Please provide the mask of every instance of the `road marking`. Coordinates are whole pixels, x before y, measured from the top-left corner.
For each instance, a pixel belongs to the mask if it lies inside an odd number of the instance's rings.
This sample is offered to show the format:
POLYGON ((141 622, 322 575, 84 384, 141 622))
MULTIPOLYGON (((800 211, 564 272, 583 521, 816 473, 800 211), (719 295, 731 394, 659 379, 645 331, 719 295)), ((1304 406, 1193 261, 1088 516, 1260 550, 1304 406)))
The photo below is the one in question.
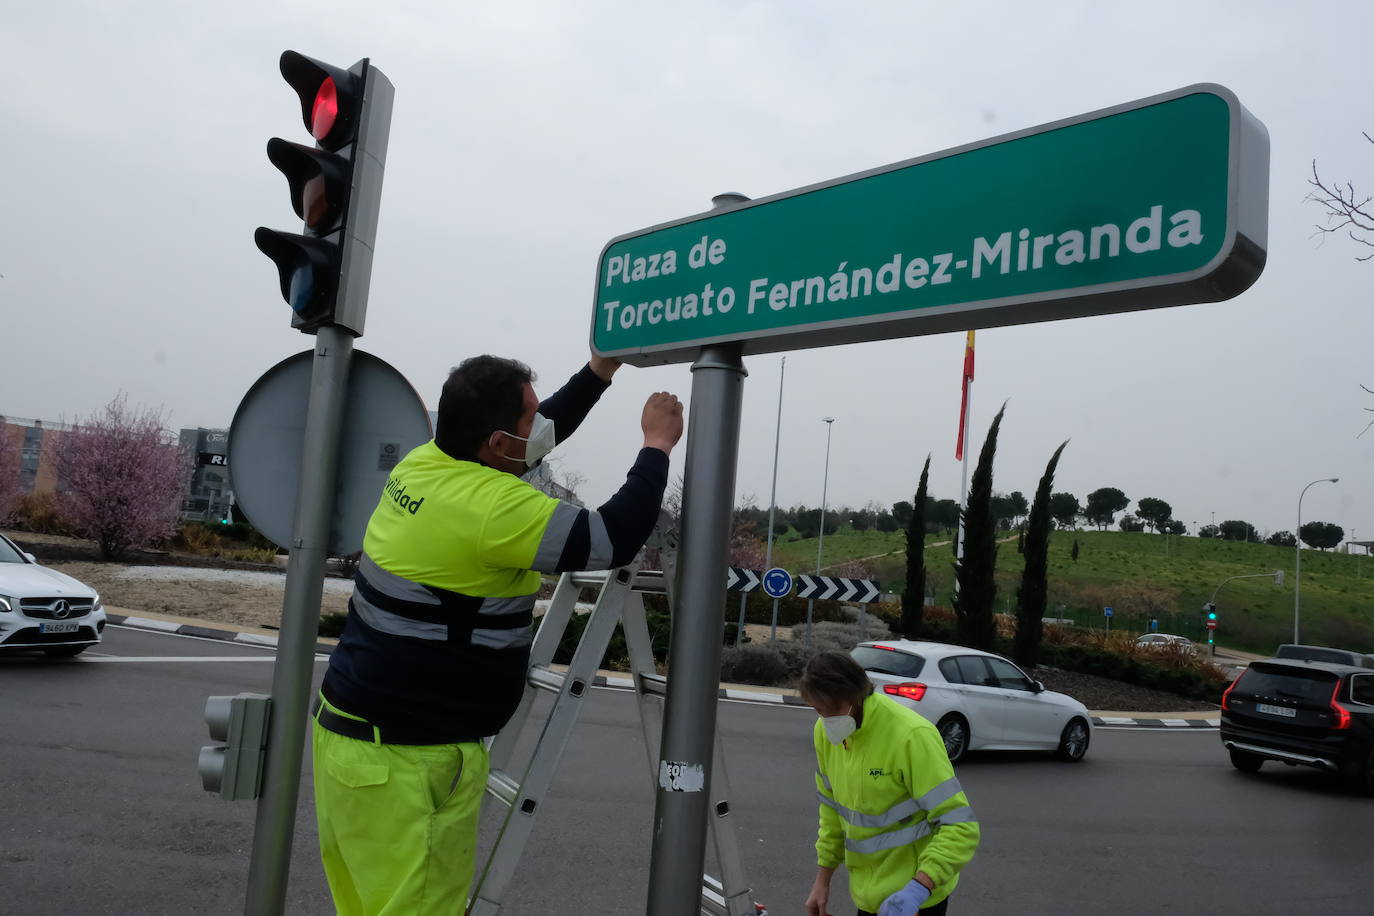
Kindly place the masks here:
MULTIPOLYGON (((99 663, 169 663, 230 662, 275 662, 275 656, 180 656, 158 657, 132 657, 98 655, 94 656, 82 656, 78 660, 82 662, 99 663)), ((317 657, 317 660, 327 660, 327 657, 317 657)))
POLYGON ((1159 719, 1165 726, 1174 727, 1190 727, 1188 720, 1182 719, 1159 719))
POLYGON ((175 633, 181 624, 168 621, 130 616, 124 618, 124 625, 132 628, 157 630, 167 632, 175 633))
POLYGON ((1102 722, 1109 725, 1133 725, 1136 720, 1132 717, 1101 717, 1102 722))

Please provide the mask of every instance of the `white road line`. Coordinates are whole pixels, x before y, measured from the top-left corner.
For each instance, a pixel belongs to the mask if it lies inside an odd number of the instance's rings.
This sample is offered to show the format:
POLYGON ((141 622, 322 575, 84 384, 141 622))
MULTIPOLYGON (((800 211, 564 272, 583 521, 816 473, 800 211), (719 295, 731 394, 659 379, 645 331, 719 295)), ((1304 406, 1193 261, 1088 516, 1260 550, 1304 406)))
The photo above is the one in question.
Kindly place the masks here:
POLYGON ((1171 727, 1181 727, 1185 728, 1190 727, 1188 720, 1182 719, 1163 719, 1159 720, 1166 726, 1171 727))
POLYGON ((168 621, 130 616, 125 618, 124 625, 131 628, 155 630, 174 633, 182 625, 168 621))
POLYGON ((1133 725, 1136 720, 1132 717, 1101 717, 1102 722, 1109 725, 1133 725))
MULTIPOLYGON (((181 663, 226 662, 234 663, 245 662, 275 662, 275 656, 179 656, 157 657, 133 657, 98 655, 83 655, 77 660, 83 663, 181 663)), ((317 660, 327 660, 327 657, 317 657, 317 660)))

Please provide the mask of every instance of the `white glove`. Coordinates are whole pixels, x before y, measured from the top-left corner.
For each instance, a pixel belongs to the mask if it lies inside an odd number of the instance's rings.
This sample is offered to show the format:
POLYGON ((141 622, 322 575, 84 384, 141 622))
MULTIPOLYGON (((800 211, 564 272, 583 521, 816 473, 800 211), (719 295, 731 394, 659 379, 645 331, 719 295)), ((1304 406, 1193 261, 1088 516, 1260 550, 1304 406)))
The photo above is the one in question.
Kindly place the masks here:
POLYGON ((888 897, 882 904, 876 916, 915 916, 923 903, 929 898, 931 892, 917 880, 912 879, 908 884, 888 897))

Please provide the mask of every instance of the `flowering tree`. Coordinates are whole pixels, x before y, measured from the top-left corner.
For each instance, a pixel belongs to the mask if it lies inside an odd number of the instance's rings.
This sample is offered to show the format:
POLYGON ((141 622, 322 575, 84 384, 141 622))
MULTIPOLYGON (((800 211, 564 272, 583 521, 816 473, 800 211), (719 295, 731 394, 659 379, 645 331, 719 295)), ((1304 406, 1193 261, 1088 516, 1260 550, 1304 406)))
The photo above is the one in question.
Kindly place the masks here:
POLYGON ((2 418, 0 418, 0 525, 7 520, 20 491, 20 475, 21 465, 19 444, 9 436, 2 418))
POLYGON ((61 439, 56 456, 59 485, 59 506, 63 517, 74 533, 98 541, 102 556, 110 560, 176 531, 181 500, 193 468, 188 456, 164 431, 161 412, 128 410, 122 394, 115 397, 101 412, 78 424, 61 439))

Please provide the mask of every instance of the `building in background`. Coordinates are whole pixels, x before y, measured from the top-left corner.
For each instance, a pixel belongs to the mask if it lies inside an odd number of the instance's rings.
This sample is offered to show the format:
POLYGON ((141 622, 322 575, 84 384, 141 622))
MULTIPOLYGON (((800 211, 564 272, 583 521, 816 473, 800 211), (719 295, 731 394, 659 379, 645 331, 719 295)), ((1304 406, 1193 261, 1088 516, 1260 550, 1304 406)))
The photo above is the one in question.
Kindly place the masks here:
POLYGON ((228 429, 181 428, 179 441, 182 448, 193 460, 195 466, 182 506, 181 518, 185 520, 217 522, 230 521, 233 498, 227 462, 228 429))
POLYGON ((57 444, 64 433, 72 428, 68 425, 51 421, 17 417, 0 417, 0 431, 11 446, 18 445, 20 457, 20 490, 24 493, 56 492, 57 487, 56 459, 57 444))

